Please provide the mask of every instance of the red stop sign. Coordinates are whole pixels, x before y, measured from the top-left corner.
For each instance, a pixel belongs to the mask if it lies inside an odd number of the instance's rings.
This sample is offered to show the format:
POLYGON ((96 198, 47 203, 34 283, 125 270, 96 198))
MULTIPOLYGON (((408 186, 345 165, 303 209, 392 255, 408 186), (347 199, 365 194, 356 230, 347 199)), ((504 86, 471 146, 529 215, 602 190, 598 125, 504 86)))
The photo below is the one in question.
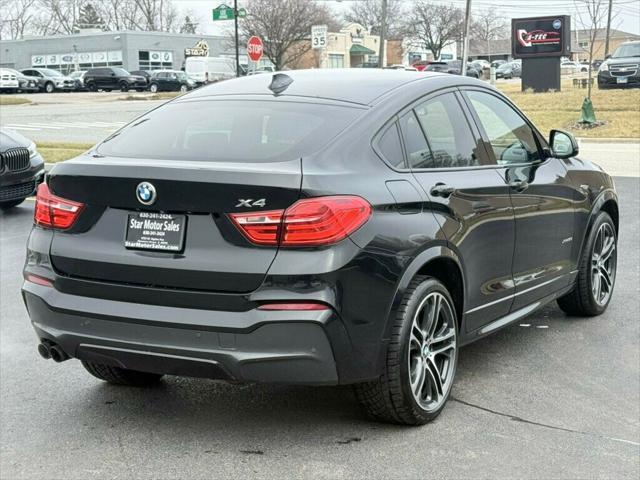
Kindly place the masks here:
POLYGON ((254 62, 258 62, 263 55, 263 43, 261 39, 257 36, 253 36, 248 40, 247 47, 247 53, 250 59, 254 62))

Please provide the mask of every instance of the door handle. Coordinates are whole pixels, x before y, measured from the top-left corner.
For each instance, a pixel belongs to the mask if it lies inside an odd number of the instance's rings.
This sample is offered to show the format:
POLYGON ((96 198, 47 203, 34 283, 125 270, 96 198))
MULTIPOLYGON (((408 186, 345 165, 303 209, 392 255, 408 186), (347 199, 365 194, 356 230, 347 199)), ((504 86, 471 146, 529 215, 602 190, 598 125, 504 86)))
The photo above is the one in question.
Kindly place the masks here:
POLYGON ((516 180, 518 181, 513 181, 509 183, 510 188, 520 192, 526 190, 524 189, 528 188, 529 184, 527 181, 521 180, 516 180))
POLYGON ((450 196, 454 193, 455 189, 442 183, 438 183, 430 189, 430 195, 446 198, 450 196))

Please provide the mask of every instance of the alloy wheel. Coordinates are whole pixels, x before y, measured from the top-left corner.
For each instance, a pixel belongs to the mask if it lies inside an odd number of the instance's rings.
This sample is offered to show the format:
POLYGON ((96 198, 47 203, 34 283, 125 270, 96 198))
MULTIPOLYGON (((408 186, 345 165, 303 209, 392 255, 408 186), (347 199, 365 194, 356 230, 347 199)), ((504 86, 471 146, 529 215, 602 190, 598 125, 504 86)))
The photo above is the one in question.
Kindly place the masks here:
POLYGON ((438 292, 431 292, 422 302, 418 308, 414 317, 411 328, 408 361, 411 392, 416 402, 425 410, 429 412, 437 410, 446 400, 454 378, 457 357, 456 352, 456 335, 455 316, 451 305, 446 297, 438 292))
POLYGON ((591 287, 594 300, 600 306, 606 305, 612 294, 616 271, 616 241, 614 231, 609 223, 603 223, 598 230, 594 243, 591 261, 591 287))

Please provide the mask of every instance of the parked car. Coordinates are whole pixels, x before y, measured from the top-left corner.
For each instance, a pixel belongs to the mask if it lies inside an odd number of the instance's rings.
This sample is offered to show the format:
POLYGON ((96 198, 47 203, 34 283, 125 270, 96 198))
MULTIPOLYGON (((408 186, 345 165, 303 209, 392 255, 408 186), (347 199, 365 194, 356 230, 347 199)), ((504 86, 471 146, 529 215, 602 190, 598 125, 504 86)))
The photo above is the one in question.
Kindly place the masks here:
POLYGON ((196 87, 196 82, 192 79, 183 71, 171 70, 163 70, 161 71, 155 71, 149 80, 149 91, 154 93, 160 91, 179 91, 184 93, 196 87))
POLYGON ((0 93, 13 93, 17 91, 19 87, 18 77, 11 69, 0 68, 0 93))
POLYGON ((412 66, 418 71, 424 71, 426 68, 431 62, 430 60, 417 60, 412 63, 412 66))
MULTIPOLYGON (((461 74, 462 66, 462 60, 453 60, 446 63, 449 67, 448 73, 459 75, 461 74)), ((467 67, 466 76, 474 78, 479 78, 482 74, 481 69, 480 71, 471 63, 467 63, 467 67)))
POLYGON ((603 88, 640 87, 640 41, 634 41, 620 44, 613 54, 602 63, 598 71, 598 87, 603 88))
POLYGON ((144 77, 147 81, 147 83, 154 72, 155 71, 137 70, 135 71, 131 71, 130 74, 136 76, 144 77))
POLYGON ((488 60, 484 59, 476 59, 478 60, 474 60, 472 63, 476 64, 482 68, 483 69, 488 69, 491 67, 491 63, 488 60))
POLYGON ((19 205, 26 198, 34 194, 38 185, 42 183, 44 176, 44 162, 37 150, 35 143, 26 138, 22 135, 12 130, 0 128, 0 209, 5 210, 19 205))
POLYGON ((203 83, 211 83, 236 77, 236 65, 234 59, 223 57, 188 57, 185 62, 185 70, 186 74, 197 82, 203 83))
POLYGON ((5 70, 11 75, 15 75, 18 82, 18 88, 14 91, 22 93, 31 93, 39 91, 38 83, 38 79, 34 77, 27 76, 16 70, 11 68, 5 68, 0 70, 5 70))
POLYGON ((571 134, 552 129, 548 142, 508 98, 485 82, 460 76, 360 69, 305 70, 226 81, 197 89, 146 113, 80 157, 55 165, 37 194, 34 226, 28 241, 22 296, 39 340, 38 353, 57 362, 77 357, 91 374, 110 383, 141 386, 156 383, 166 373, 221 379, 235 382, 270 382, 313 385, 353 384, 364 407, 374 418, 411 425, 429 422, 443 410, 454 381, 460 347, 504 328, 555 300, 566 313, 583 317, 602 314, 610 302, 615 282, 619 208, 613 179, 587 159, 574 160, 579 148, 571 134))
POLYGON ((75 86, 75 91, 83 91, 87 90, 84 83, 84 77, 87 72, 88 71, 75 71, 69 74, 69 76, 74 80, 75 86))
POLYGON ((134 89, 138 91, 144 91, 147 87, 147 83, 145 78, 141 76, 132 75, 121 67, 101 67, 88 70, 84 76, 84 83, 87 89, 91 91, 96 91, 101 90, 106 91, 119 90, 125 92, 134 89))
POLYGON ((438 72, 446 73, 450 73, 450 67, 447 62, 441 62, 433 61, 428 64, 423 71, 438 72))
POLYGON ((32 68, 21 70, 21 73, 27 76, 37 78, 39 91, 49 93, 56 91, 71 91, 75 89, 75 81, 69 77, 64 75, 56 70, 44 68, 32 68))
POLYGON ((497 69, 499 66, 508 62, 505 60, 501 60, 501 59, 499 60, 495 60, 491 62, 490 66, 497 69))
POLYGON ((505 63, 499 66, 496 70, 496 78, 501 78, 508 79, 521 77, 521 67, 518 63, 512 62, 508 62, 510 63, 505 63))

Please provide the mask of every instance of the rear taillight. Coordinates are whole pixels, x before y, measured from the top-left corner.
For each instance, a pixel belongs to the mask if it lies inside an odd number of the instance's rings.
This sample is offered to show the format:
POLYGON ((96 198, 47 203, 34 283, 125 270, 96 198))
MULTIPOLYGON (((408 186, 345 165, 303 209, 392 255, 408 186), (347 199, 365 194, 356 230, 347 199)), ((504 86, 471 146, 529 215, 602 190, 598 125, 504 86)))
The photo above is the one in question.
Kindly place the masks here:
POLYGON ((364 224, 371 215, 371 206, 366 200, 356 196, 332 196, 299 200, 286 210, 276 210, 260 212, 240 213, 229 214, 232 220, 249 241, 257 245, 288 246, 317 246, 333 244, 345 238, 364 224))
POLYGON ((67 229, 71 227, 77 219, 84 206, 83 204, 55 196, 50 191, 47 185, 43 183, 38 187, 34 217, 34 223, 42 227, 57 229, 67 229))

